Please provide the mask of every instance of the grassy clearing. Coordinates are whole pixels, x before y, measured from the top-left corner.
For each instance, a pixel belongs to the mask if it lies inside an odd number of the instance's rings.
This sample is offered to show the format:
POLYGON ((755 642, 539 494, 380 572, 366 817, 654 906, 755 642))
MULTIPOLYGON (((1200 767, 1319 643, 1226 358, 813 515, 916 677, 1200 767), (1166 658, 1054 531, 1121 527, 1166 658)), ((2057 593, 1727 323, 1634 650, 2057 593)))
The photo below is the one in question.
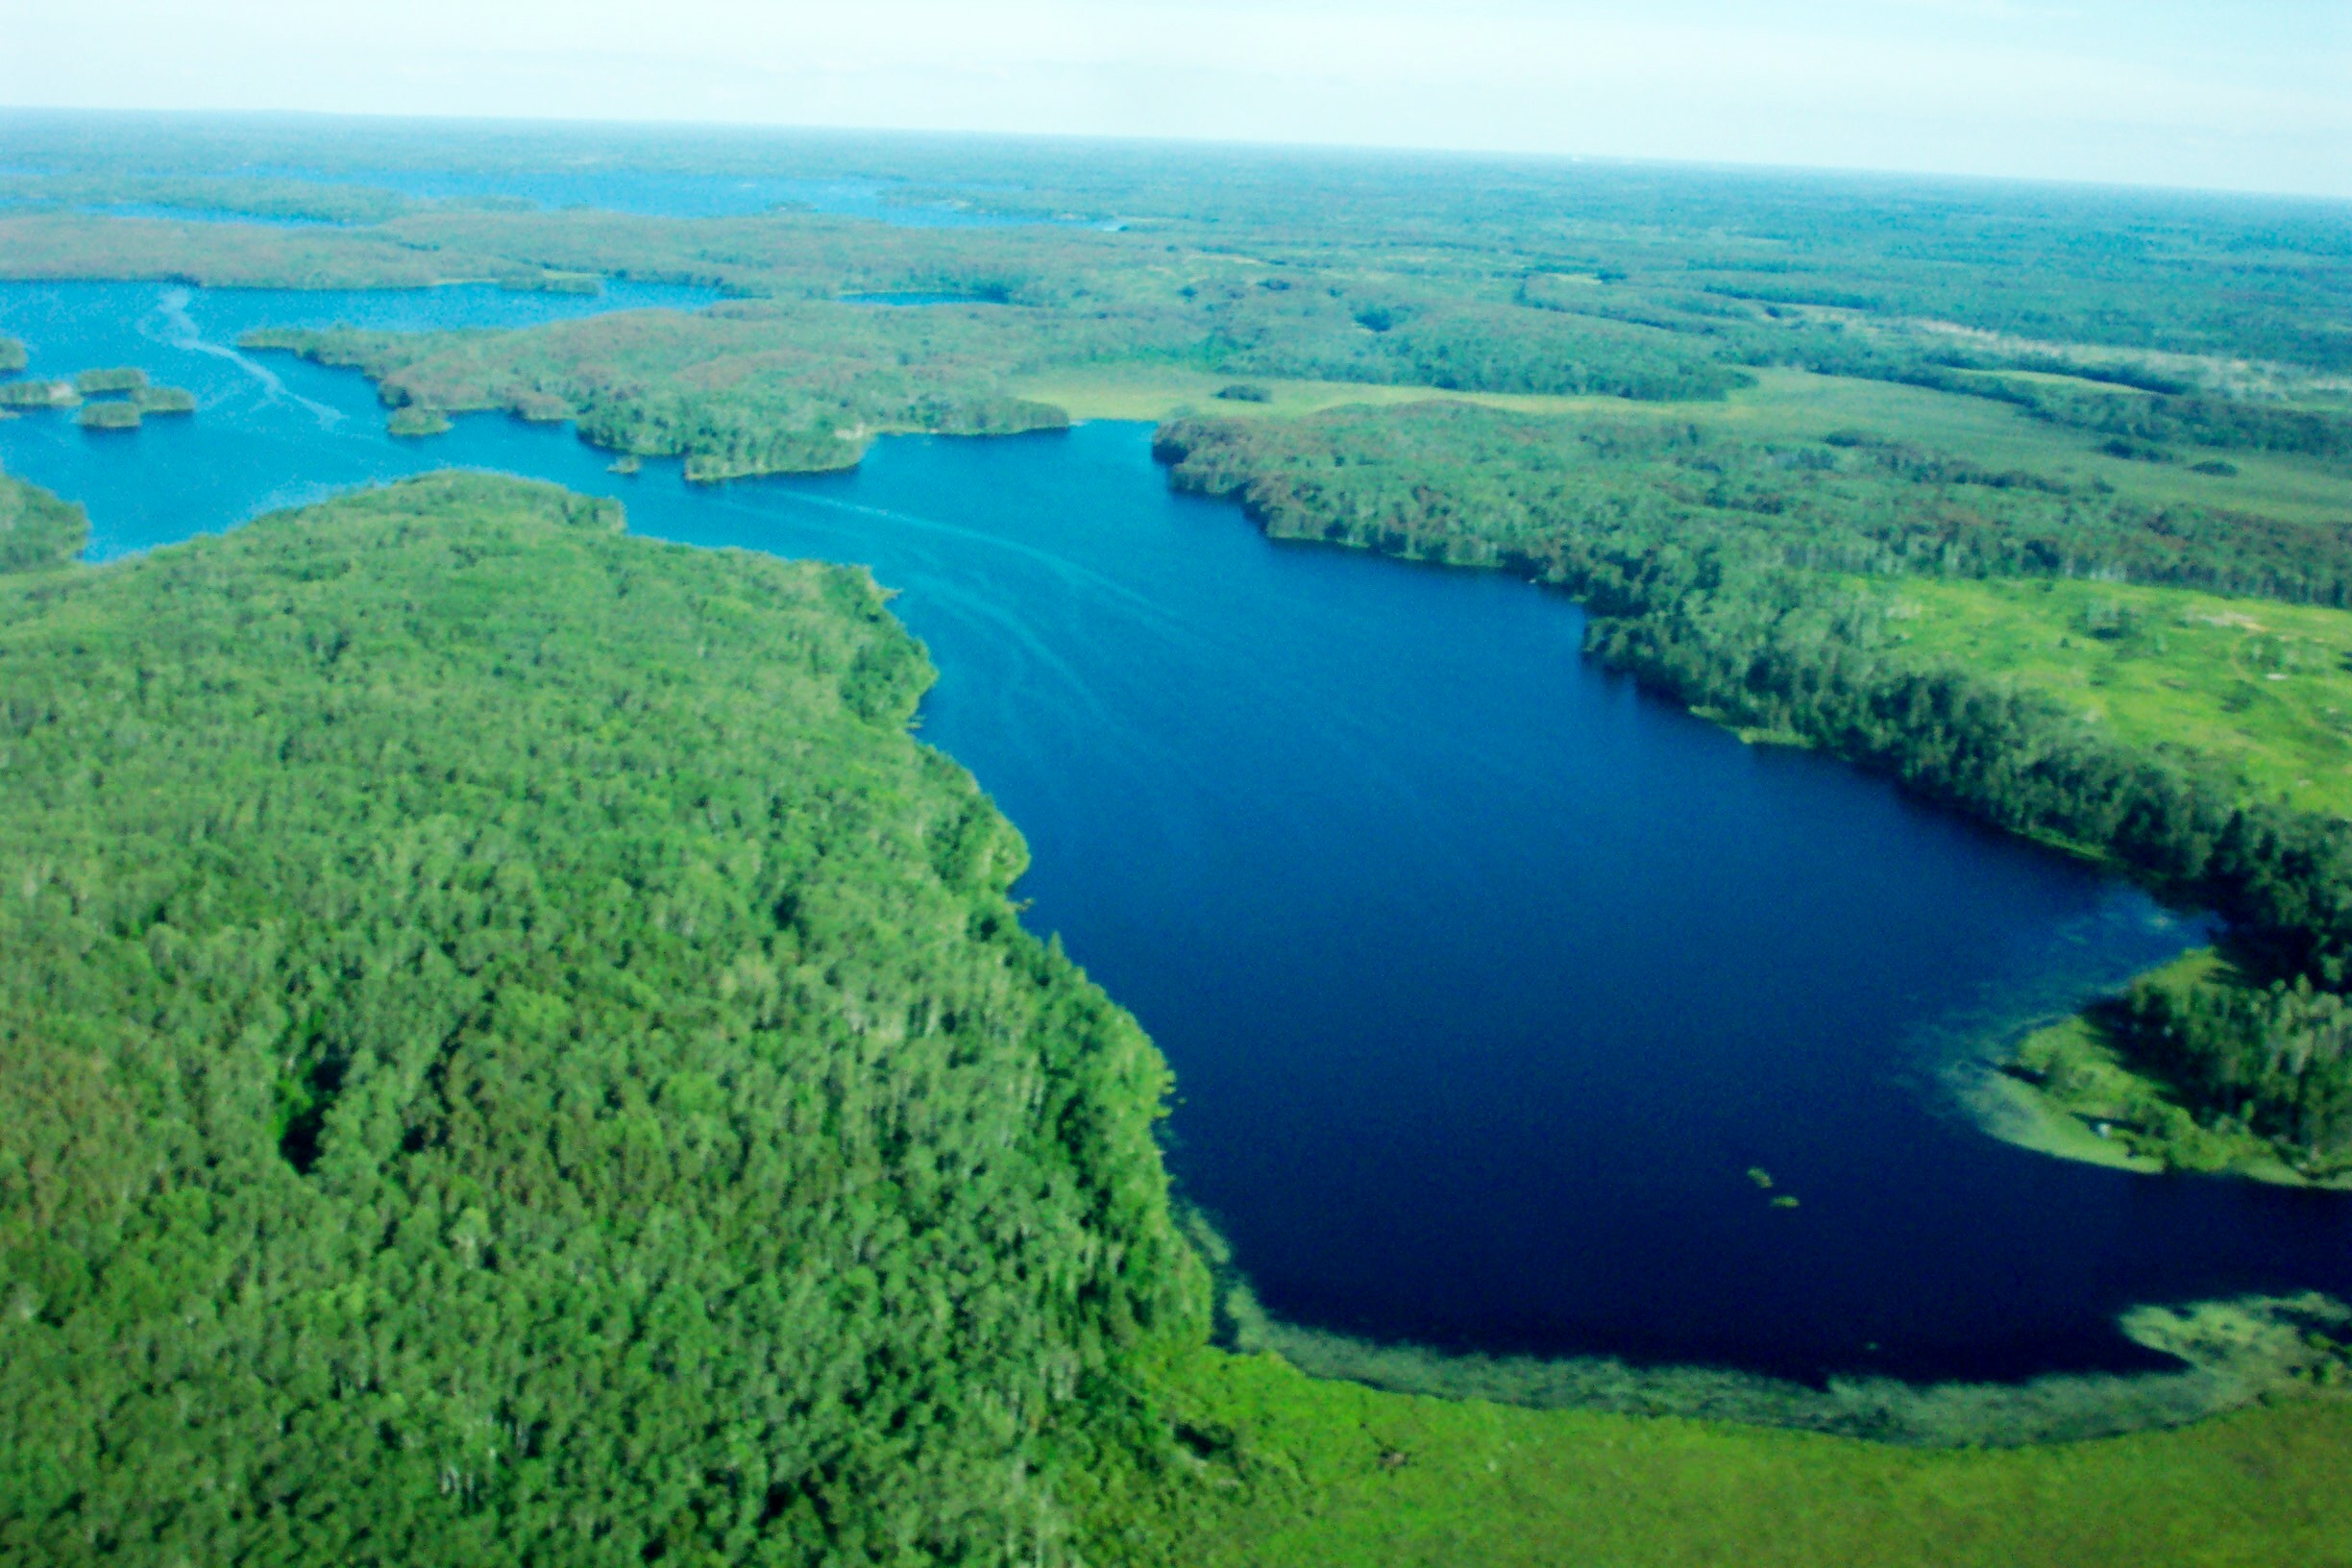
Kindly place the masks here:
POLYGON ((2144 1095, 2162 1095, 2156 1086, 2122 1067, 2111 1048, 2097 1037, 2088 1019, 2075 1015, 2035 1031, 2019 1044, 2012 1065, 2031 1072, 2049 1072, 2064 1061, 2069 1071, 2095 1075, 2098 1087, 2080 1098, 2059 1095, 1989 1063, 1972 1062, 1954 1070, 1958 1093, 1983 1130, 2001 1140, 2045 1155, 2144 1174, 2159 1174, 2167 1167, 2161 1156, 2141 1152, 2136 1139, 2098 1133, 2098 1124, 2127 1117, 2122 1108, 2144 1095))
POLYGON ((2331 1392, 2293 1397, 2185 1430, 2057 1447, 1934 1452, 1731 1425, 1437 1400, 1311 1380, 1276 1358, 1197 1354, 1172 1379, 1181 1421, 1211 1453, 1205 1471, 1236 1470, 1221 1485, 1186 1488, 1183 1521, 1125 1503, 1128 1541, 1198 1568, 1374 1565, 1603 1565, 1637 1568, 1902 1565, 1911 1568, 2326 1564, 2352 1563, 2352 1403, 2331 1392))
POLYGON ((2160 464, 2116 457, 2099 451, 2095 436, 2039 421, 2008 404, 1896 383, 1820 375, 1795 370, 1761 370, 1754 387, 1732 393, 1724 404, 1672 405, 1678 415, 1768 439, 1809 440, 1844 429, 1965 454, 1989 468, 2022 468, 2064 479, 2104 482, 2127 499, 2153 505, 2180 503, 2259 512, 2298 522, 2352 520, 2352 471, 2315 460, 2235 451, 2226 454, 2238 475, 2227 477, 2194 473, 2192 460, 2206 453, 2184 448, 2184 461, 2160 464))
POLYGON ((1909 650, 2049 695, 2103 723, 2121 741, 2228 770, 2249 796, 2352 817, 2352 614, 2330 608, 2229 599, 2185 590, 2043 579, 1997 581, 1909 578, 1867 585, 1885 599, 1909 650))
MULTIPOLYGON (((1400 385, 1250 376, 1245 380, 1271 394, 1266 402, 1219 399, 1216 394, 1238 380, 1234 374, 1139 362, 1053 369, 1013 379, 1006 388, 1012 395, 1062 406, 1074 419, 1160 421, 1194 413, 1226 418, 1293 418, 1346 405, 1385 406, 1437 400, 1468 402, 1535 413, 1653 409, 1658 406, 1605 397, 1570 397, 1457 392, 1427 385, 1400 385)), ((1679 410, 1697 405, 1662 405, 1679 410)))

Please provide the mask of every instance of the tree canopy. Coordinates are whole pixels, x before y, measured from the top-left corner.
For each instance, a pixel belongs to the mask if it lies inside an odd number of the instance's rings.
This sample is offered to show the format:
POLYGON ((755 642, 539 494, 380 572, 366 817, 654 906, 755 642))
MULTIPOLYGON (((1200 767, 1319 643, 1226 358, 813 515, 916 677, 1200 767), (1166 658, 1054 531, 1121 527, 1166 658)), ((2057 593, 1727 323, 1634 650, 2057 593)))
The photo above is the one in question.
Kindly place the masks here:
POLYGON ((518 481, 441 475, 99 568, 54 566, 79 514, 10 485, 5 539, 40 537, 0 593, 0 1554, 18 1561, 379 1562, 1056 1560, 1067 1533, 1055 1478, 1120 1409, 1122 1369, 1159 1335, 1198 1333, 1196 1267, 1173 1230, 1152 1130, 1166 1074, 1141 1031, 1058 952, 1022 933, 1005 893, 1025 849, 966 774, 905 732, 930 670, 862 572, 631 540, 613 505, 518 481))

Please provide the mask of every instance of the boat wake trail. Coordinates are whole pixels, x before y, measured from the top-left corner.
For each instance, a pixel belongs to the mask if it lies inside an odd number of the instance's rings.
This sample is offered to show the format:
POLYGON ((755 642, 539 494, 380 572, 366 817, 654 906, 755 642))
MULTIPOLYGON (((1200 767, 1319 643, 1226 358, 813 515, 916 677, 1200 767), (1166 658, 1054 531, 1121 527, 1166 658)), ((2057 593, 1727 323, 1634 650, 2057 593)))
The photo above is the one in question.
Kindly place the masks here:
POLYGON ((297 405, 314 415, 321 429, 333 429, 348 417, 340 410, 294 392, 271 369, 234 348, 206 340, 187 309, 193 292, 185 287, 165 290, 152 314, 141 325, 142 332, 178 349, 210 355, 233 363, 257 383, 268 401, 297 405))

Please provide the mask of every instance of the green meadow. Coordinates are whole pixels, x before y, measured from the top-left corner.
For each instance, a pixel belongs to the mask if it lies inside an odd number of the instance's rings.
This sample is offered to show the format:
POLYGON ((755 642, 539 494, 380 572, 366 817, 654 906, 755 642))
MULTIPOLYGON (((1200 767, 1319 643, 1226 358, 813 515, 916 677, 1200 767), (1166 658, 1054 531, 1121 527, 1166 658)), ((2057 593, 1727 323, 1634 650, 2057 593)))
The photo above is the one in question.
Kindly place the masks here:
POLYGON ((1307 1378, 1275 1358, 1201 1355, 1180 1365, 1170 1385, 1184 1429, 1208 1458, 1177 1458, 1160 1487, 1113 1488, 1098 1504, 1119 1521, 1108 1533, 1124 1559, 1225 1568, 1548 1568, 1586 1564, 1627 1568, 2271 1568, 2281 1564, 2341 1565, 2352 1555, 2352 1402, 2330 1390, 2293 1396, 2182 1430, 2049 1447, 1938 1451, 1674 1418, 1644 1418, 1409 1396, 1307 1378))
POLYGON ((2248 796, 2352 818, 2352 614, 2340 609, 2222 597, 2187 590, 2075 580, 1986 580, 1907 577, 1866 584, 1868 593, 1884 607, 1901 649, 1919 659, 1962 666, 1983 676, 2050 696, 2131 745, 2224 770, 2248 796))

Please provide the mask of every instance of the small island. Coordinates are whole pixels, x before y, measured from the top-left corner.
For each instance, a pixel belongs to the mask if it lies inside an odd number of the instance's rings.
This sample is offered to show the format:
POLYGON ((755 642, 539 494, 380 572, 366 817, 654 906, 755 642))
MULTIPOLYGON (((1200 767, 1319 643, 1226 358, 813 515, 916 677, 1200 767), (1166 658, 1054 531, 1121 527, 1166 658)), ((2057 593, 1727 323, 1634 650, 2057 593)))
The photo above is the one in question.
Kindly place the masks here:
POLYGON ((82 400, 70 381, 42 380, 0 384, 0 408, 14 409, 64 408, 76 406, 82 400))
POLYGON ((147 415, 184 416, 193 414, 199 404, 192 391, 155 383, 137 367, 114 367, 83 371, 67 379, 0 384, 0 410, 75 409, 75 424, 87 430, 123 431, 139 429, 147 415))
POLYGON ((446 433, 453 426, 447 413, 440 408, 419 404, 410 404, 394 409, 387 418, 387 429, 392 436, 403 438, 421 438, 446 433))
POLYGON ((0 383, 0 414, 45 409, 76 409, 76 424, 88 429, 126 430, 137 429, 148 415, 190 415, 199 405, 192 391, 152 382, 144 371, 134 366, 85 370, 72 377, 0 383))
POLYGON ((76 374, 72 380, 74 390, 84 397, 110 394, 136 393, 148 386, 147 373, 136 367, 108 367, 85 370, 76 374))
POLYGON ((138 390, 132 399, 132 404, 144 416, 191 414, 196 410, 197 401, 193 393, 185 389, 150 383, 138 390))
POLYGON ((602 280, 598 274, 550 270, 537 273, 516 273, 501 276, 498 287, 506 292, 563 294, 593 297, 602 294, 602 280))
POLYGON ((127 401, 110 400, 86 403, 75 415, 75 424, 86 429, 111 431, 138 429, 142 423, 141 411, 135 404, 127 401))

